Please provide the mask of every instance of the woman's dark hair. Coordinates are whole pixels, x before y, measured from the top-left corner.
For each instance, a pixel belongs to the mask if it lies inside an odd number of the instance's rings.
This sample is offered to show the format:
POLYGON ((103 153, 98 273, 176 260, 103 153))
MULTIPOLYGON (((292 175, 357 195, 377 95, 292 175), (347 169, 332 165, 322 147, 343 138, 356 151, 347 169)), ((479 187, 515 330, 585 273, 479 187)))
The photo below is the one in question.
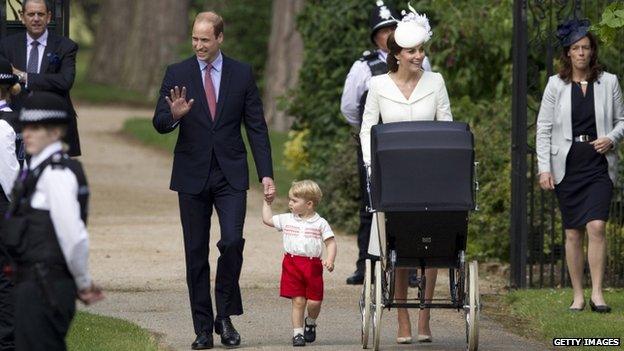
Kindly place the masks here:
MULTIPOLYGON (((589 71, 588 82, 592 83, 596 81, 603 70, 602 66, 598 62, 598 46, 596 37, 592 33, 588 32, 585 36, 590 40, 591 54, 589 65, 589 71)), ((571 59, 568 55, 571 45, 563 47, 560 59, 560 67, 558 75, 561 79, 567 83, 571 82, 573 69, 571 59)))
POLYGON ((403 48, 396 43, 394 36, 394 32, 389 35, 387 42, 387 47, 389 51, 386 61, 387 63, 388 71, 393 73, 397 71, 399 66, 396 59, 395 55, 399 55, 403 48))

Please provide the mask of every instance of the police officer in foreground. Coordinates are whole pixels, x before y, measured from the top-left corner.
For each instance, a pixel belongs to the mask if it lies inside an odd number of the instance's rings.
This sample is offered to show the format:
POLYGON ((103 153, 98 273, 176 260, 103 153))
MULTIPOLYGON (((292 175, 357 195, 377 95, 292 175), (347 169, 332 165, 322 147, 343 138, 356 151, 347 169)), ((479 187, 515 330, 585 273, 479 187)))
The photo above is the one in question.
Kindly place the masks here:
MULTIPOLYGON (((17 127, 18 113, 12 111, 9 105, 11 97, 17 95, 21 90, 18 76, 12 73, 12 68, 9 62, 0 57, 0 229, 4 215, 10 204, 10 193, 20 168, 16 151, 17 127)), ((12 286, 12 282, 0 268, 0 351, 9 351, 14 350, 13 333, 13 323, 12 286)), ((0 267, 2 267, 1 261, 9 259, 0 241, 0 267)))
POLYGON ((101 290, 93 283, 88 270, 88 235, 86 227, 89 191, 81 164, 67 155, 61 142, 71 117, 64 99, 56 94, 45 92, 34 92, 24 102, 19 118, 22 125, 25 148, 30 160, 19 175, 13 187, 12 200, 3 225, 1 238, 13 261, 15 316, 15 350, 66 350, 65 338, 75 311, 76 297, 88 305, 104 298, 101 290))
MULTIPOLYGON (((369 21, 371 31, 370 38, 376 49, 369 51, 364 51, 362 55, 352 66, 345 81, 341 102, 341 111, 350 125, 354 127, 356 136, 358 135, 368 91, 369 80, 373 76, 388 73, 386 61, 388 55, 387 40, 389 35, 395 30, 397 22, 401 17, 396 10, 382 1, 378 0, 370 14, 369 21)), ((355 272, 347 278, 346 283, 352 285, 363 284, 365 260, 369 258, 368 249, 372 218, 372 214, 367 211, 369 197, 366 188, 366 177, 361 148, 359 144, 359 137, 355 136, 358 140, 357 153, 361 203, 359 214, 361 219, 358 231, 358 241, 359 255, 357 260, 355 272)), ((422 68, 430 72, 431 68, 428 58, 426 56, 422 68)))

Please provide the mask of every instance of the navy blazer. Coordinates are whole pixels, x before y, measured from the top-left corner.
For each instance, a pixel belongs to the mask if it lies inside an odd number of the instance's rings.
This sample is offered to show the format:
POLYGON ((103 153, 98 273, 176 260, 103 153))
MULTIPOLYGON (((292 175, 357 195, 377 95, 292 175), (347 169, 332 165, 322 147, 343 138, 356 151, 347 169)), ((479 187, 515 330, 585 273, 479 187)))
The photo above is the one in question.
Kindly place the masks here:
MULTIPOLYGON (((28 73, 28 89, 23 89, 19 95, 11 99, 11 106, 14 111, 20 111, 24 99, 30 91, 44 91, 56 93, 64 98, 70 110, 71 119, 65 140, 69 146, 68 155, 73 156, 81 155, 76 119, 76 113, 70 98, 70 90, 73 85, 76 73, 76 56, 78 49, 78 45, 70 39, 56 34, 48 29, 48 38, 40 69, 38 74, 28 73)), ((5 37, 0 42, 0 56, 5 58, 18 69, 25 72, 27 67, 26 32, 22 32, 5 37)))
POLYGON ((229 184, 235 189, 244 190, 249 189, 249 174, 245 147, 241 133, 241 127, 244 123, 255 162, 259 179, 273 176, 271 152, 267 126, 264 117, 262 104, 250 65, 236 61, 223 55, 222 75, 219 90, 215 122, 211 118, 203 86, 199 64, 195 56, 167 67, 161 88, 153 120, 154 127, 160 134, 169 133, 179 126, 179 133, 175 148, 170 189, 178 192, 197 194, 202 191, 209 176, 213 153, 229 184), (188 113, 175 123, 165 98, 174 86, 185 87, 187 100, 194 99, 194 103, 188 113))

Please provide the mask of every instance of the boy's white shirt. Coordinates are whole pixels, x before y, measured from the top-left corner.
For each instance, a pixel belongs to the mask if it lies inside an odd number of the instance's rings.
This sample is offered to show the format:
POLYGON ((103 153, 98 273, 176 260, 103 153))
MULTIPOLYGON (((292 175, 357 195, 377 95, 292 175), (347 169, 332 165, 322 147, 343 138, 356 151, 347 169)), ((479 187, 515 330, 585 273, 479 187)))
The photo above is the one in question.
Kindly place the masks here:
MULTIPOLYGON (((68 169, 54 169, 47 166, 42 172, 31 200, 31 206, 36 209, 48 210, 62 251, 69 269, 79 290, 89 288, 92 284, 88 269, 89 247, 88 233, 80 215, 80 205, 77 198, 78 194, 78 182, 74 173, 68 169)), ((49 145, 38 154, 33 156, 30 161, 29 169, 35 168, 54 153, 62 150, 62 142, 56 142, 49 145)))
POLYGON ((310 257, 321 257, 323 249, 324 241, 335 236, 326 220, 316 213, 310 218, 304 219, 297 215, 290 213, 286 213, 273 216, 272 220, 275 228, 283 233, 283 243, 285 252, 294 255, 310 257))

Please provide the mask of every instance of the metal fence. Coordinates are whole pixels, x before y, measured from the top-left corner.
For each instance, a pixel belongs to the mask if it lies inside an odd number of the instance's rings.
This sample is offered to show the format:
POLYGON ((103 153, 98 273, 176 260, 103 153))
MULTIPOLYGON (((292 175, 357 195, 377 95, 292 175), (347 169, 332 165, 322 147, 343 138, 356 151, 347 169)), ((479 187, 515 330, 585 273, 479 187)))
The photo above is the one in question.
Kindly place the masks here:
MULTIPOLYGON (((592 23, 598 23, 605 7, 614 1, 598 0, 515 0, 514 5, 514 28, 512 130, 512 212, 511 235, 511 285, 515 287, 550 287, 565 286, 569 284, 565 262, 565 237, 556 200, 553 193, 543 191, 538 187, 535 148, 535 132, 537 115, 541 99, 548 77, 556 73, 555 63, 561 52, 561 48, 555 35, 557 24, 574 17, 589 18, 592 23)), ((611 286, 624 286, 624 192, 621 180, 616 184, 607 231, 608 255, 605 283, 611 286)), ((614 47, 600 47, 599 58, 607 71, 618 75, 622 85, 624 74, 624 38, 621 34, 614 47)), ((624 164, 620 163, 620 175, 624 174, 624 164)))

